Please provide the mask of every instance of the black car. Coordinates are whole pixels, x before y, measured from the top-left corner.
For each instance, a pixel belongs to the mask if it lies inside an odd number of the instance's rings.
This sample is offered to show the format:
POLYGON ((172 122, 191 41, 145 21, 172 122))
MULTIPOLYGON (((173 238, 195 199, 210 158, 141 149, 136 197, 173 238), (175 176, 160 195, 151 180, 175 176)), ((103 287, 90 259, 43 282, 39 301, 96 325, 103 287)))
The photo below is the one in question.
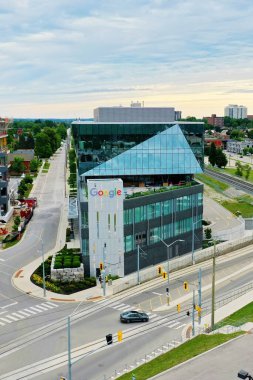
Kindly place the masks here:
POLYGON ((127 323, 134 322, 147 322, 149 321, 149 317, 146 313, 142 312, 134 311, 127 311, 120 314, 120 321, 123 322, 127 323))

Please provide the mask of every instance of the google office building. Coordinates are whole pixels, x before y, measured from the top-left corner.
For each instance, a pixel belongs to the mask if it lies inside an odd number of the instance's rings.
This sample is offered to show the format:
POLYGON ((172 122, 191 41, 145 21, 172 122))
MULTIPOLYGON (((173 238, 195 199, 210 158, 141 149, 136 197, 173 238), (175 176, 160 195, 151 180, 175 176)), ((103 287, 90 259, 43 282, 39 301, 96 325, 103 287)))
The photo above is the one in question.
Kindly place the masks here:
POLYGON ((155 265, 167 260, 167 251, 165 243, 170 246, 170 259, 190 253, 194 241, 194 250, 202 247, 203 185, 194 180, 194 175, 202 172, 203 162, 203 123, 199 122, 111 122, 79 121, 72 122, 72 129, 78 160, 78 213, 81 248, 86 275, 95 276, 102 262, 108 273, 122 277, 137 270, 137 248, 140 247, 141 253, 138 264, 140 269, 155 265), (177 240, 184 240, 179 244, 172 244, 177 240))

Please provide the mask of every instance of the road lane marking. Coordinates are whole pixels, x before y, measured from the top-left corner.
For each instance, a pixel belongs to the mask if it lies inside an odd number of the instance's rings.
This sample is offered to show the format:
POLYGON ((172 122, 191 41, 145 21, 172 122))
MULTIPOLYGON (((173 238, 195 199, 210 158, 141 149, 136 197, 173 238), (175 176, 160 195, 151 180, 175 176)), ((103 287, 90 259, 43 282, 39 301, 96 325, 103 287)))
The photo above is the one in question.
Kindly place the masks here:
POLYGON ((18 314, 18 312, 14 312, 16 313, 12 313, 12 315, 16 316, 21 319, 25 319, 26 318, 22 315, 18 314))
POLYGON ((179 329, 185 326, 187 324, 181 324, 181 325, 175 328, 175 329, 179 329))
POLYGON ((4 318, 10 319, 14 321, 18 321, 19 319, 15 317, 10 315, 6 315, 4 318))
POLYGON ((34 311, 28 309, 24 309, 25 311, 29 313, 37 315, 35 314, 38 314, 34 311))
POLYGON ((18 313, 21 313, 19 314, 24 315, 30 317, 31 315, 26 312, 25 313, 22 309, 22 311, 18 311, 18 313))
POLYGON ((34 310, 41 313, 42 312, 44 312, 42 310, 38 309, 35 307, 30 307, 30 309, 34 310))
POLYGON ((16 302, 9 304, 1 307, 1 309, 5 309, 6 308, 17 304, 19 302, 16 302))
MULTIPOLYGON (((8 323, 12 323, 14 321, 9 321, 8 319, 4 318, 0 318, 1 321, 8 323)), ((7 316, 6 315, 6 317, 7 317, 7 316)))
POLYGON ((3 261, 4 263, 5 260, 1 258, 0 257, 0 261, 3 261))
POLYGON ((43 311, 47 311, 49 310, 45 307, 38 305, 35 306, 35 307, 43 310, 43 311))
POLYGON ((152 291, 153 294, 161 296, 162 294, 163 296, 163 293, 153 292, 152 291))
POLYGON ((176 322, 172 324, 168 326, 168 327, 172 328, 178 325, 179 323, 180 325, 180 322, 176 322))

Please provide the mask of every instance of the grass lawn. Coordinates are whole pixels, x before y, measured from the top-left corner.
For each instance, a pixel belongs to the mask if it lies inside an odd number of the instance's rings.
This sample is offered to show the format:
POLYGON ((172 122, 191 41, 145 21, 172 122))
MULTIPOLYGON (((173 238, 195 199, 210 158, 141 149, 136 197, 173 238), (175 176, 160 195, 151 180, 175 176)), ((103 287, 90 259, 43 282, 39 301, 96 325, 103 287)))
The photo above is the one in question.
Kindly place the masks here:
POLYGON ((223 192, 229 188, 229 185, 213 178, 205 174, 199 174, 195 176, 197 180, 199 179, 200 181, 214 189, 215 191, 219 192, 223 192))
POLYGON ((253 322, 253 302, 250 303, 221 321, 220 323, 215 324, 215 328, 219 328, 223 326, 228 325, 239 326, 247 322, 253 322))
POLYGON ((253 217, 253 198, 249 196, 245 195, 247 196, 243 196, 235 198, 235 201, 220 201, 220 204, 235 215, 237 215, 237 211, 239 211, 244 218, 249 218, 253 217))
POLYGON ((17 244, 20 240, 17 239, 11 242, 2 243, 4 244, 3 249, 6 249, 11 247, 17 244))
MULTIPOLYGON (((236 178, 241 179, 246 181, 245 177, 243 175, 242 177, 235 174, 236 172, 236 168, 224 168, 222 169, 208 165, 207 167, 208 169, 216 171, 220 173, 223 173, 235 176, 236 178)), ((253 183, 253 170, 251 170, 249 177, 247 181, 253 183)))
MULTIPOLYGON (((198 355, 232 339, 243 334, 240 332, 236 332, 238 333, 228 334, 200 335, 195 338, 188 341, 176 348, 172 349, 172 350, 137 368, 132 371, 135 375, 137 380, 143 380, 147 379, 188 360, 198 355)), ((125 380, 129 380, 132 373, 127 373, 117 379, 125 380)))

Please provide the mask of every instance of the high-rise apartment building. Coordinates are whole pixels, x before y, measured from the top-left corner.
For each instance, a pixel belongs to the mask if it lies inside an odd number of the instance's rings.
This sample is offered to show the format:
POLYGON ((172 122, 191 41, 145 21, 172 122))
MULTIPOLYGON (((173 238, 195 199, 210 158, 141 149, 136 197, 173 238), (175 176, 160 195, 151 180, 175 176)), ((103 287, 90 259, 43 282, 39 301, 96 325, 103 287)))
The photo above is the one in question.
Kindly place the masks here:
POLYGON ((234 119, 242 119, 247 118, 247 109, 245 106, 241 105, 235 105, 231 104, 226 107, 225 107, 224 111, 224 115, 234 119))

